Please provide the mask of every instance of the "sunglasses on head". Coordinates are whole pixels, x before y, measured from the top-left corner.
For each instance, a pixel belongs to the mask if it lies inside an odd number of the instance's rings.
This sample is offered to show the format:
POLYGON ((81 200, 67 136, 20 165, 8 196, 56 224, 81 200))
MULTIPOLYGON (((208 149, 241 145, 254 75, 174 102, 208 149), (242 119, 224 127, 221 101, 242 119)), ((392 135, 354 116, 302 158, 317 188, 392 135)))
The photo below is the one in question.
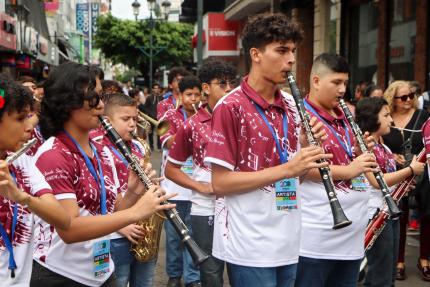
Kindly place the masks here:
POLYGON ((394 98, 398 99, 402 99, 400 100, 404 102, 407 101, 408 97, 411 100, 413 100, 415 96, 415 93, 409 93, 411 94, 401 96, 397 96, 394 98))

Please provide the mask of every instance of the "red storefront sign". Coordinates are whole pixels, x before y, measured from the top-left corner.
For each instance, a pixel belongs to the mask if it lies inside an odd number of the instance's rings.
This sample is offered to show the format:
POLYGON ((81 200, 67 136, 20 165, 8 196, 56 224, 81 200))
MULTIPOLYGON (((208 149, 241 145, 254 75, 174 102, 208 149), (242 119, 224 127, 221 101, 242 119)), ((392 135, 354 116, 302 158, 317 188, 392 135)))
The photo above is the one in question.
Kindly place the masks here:
POLYGON ((12 50, 16 50, 16 31, 15 27, 16 23, 15 19, 8 15, 4 13, 0 13, 0 47, 12 50))
MULTIPOLYGON (((203 42, 203 57, 206 58, 212 56, 238 56, 240 51, 238 44, 240 23, 237 21, 226 21, 223 13, 207 13, 203 18, 203 36, 202 34, 203 42)), ((195 34, 192 39, 192 44, 193 48, 197 48, 197 34, 195 34)))
POLYGON ((239 50, 238 47, 239 22, 235 21, 226 21, 223 13, 208 13, 208 29, 207 27, 208 35, 208 51, 223 51, 227 53, 229 52, 236 55, 239 50))

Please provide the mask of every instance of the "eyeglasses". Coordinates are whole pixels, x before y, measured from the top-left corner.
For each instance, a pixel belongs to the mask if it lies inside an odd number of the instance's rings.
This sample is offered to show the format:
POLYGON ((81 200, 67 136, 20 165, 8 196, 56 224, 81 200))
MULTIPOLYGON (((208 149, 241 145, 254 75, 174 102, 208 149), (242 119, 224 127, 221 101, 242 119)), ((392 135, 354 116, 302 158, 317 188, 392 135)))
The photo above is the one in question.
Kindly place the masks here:
POLYGON ((101 100, 101 98, 99 94, 95 92, 92 92, 85 96, 84 95, 84 100, 87 101, 88 101, 89 108, 92 109, 98 106, 101 100))
POLYGON ((227 84, 228 85, 233 88, 235 88, 238 84, 239 83, 235 80, 228 81, 224 80, 220 80, 222 81, 214 82, 213 82, 209 84, 219 85, 221 89, 225 89, 224 90, 227 88, 227 84))
POLYGON ((400 101, 406 102, 408 98, 411 100, 413 100, 415 96, 415 93, 409 93, 411 94, 400 96, 396 96, 393 98, 400 99, 402 100, 400 101))

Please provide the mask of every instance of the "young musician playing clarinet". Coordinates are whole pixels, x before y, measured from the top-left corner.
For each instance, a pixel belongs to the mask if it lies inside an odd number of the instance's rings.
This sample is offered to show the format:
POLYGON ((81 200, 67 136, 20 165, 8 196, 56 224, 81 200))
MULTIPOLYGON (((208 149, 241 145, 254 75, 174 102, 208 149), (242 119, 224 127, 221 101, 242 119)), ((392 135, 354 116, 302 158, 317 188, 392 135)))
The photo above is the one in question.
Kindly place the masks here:
POLYGON ((351 225, 341 229, 332 230, 333 219, 319 172, 315 169, 308 172, 299 188, 302 195, 302 224, 300 250, 300 257, 298 266, 296 286, 302 287, 337 286, 356 286, 358 277, 360 262, 364 255, 364 235, 367 222, 367 204, 369 196, 367 181, 363 175, 365 172, 376 171, 376 163, 373 155, 367 154, 356 155, 354 147, 355 141, 353 133, 342 110, 339 106, 339 98, 344 96, 347 87, 349 68, 345 59, 335 54, 321 54, 314 60, 310 77, 310 93, 304 100, 306 109, 310 115, 315 116, 323 123, 328 137, 322 145, 326 153, 333 153, 333 158, 329 160, 332 175, 339 202, 347 217, 352 221, 351 225))
MULTIPOLYGON (((133 223, 112 234, 110 239, 111 249, 111 253, 115 266, 115 272, 117 287, 126 287, 128 283, 130 287, 151 287, 153 284, 153 280, 155 269, 156 257, 148 261, 142 262, 138 261, 131 250, 131 244, 137 244, 144 236, 148 236, 142 226, 135 223, 133 223)), ((104 113, 105 117, 122 138, 128 145, 135 156, 139 159, 144 158, 146 151, 144 146, 138 141, 133 139, 132 134, 135 130, 138 116, 137 103, 134 99, 122 93, 113 93, 105 97, 104 102, 104 113)), ((110 148, 114 155, 115 164, 118 171, 127 171, 128 163, 110 140, 106 134, 93 139, 110 148)), ((127 180, 120 183, 120 191, 123 195, 127 190, 127 180)), ((119 179, 127 179, 127 174, 120 176, 119 179)))
MULTIPOLYGON (((196 76, 187 76, 182 78, 178 85, 180 103, 177 109, 171 109, 167 111, 162 119, 167 121, 170 126, 168 132, 160 137, 163 150, 163 157, 168 155, 180 127, 184 125, 185 121, 196 113, 195 109, 200 101, 201 95, 201 82, 196 76)), ((200 271, 194 266, 189 253, 181 244, 179 236, 175 232, 171 223, 166 221, 165 225, 166 237, 166 272, 169 277, 168 287, 172 287, 181 286, 181 279, 183 272, 186 287, 200 286, 200 271)), ((175 192, 179 191, 179 195, 172 201, 176 204, 180 216, 192 233, 192 229, 190 216, 191 208, 191 190, 184 188, 167 179, 161 182, 161 186, 167 191, 175 192)), ((193 167, 192 156, 185 163, 182 168, 187 176, 191 176, 193 167)), ((163 160, 162 171, 164 171, 167 160, 163 160)))
POLYGON ((30 156, 24 153, 10 163, 5 161, 9 152, 17 152, 30 137, 33 126, 31 116, 33 104, 33 99, 30 92, 18 83, 0 74, 0 203, 0 278, 1 286, 29 286, 32 267, 34 219, 34 213, 58 228, 66 230, 70 225, 70 217, 64 210, 54 196, 51 188, 46 182, 39 170, 35 169, 30 156), (41 191, 40 195, 34 196, 37 190, 41 191))
MULTIPOLYGON (((424 170, 424 163, 420 163, 414 158, 409 166, 396 171, 396 165, 393 154, 389 148, 383 144, 382 136, 389 133, 393 121, 391 117, 387 101, 382 98, 365 98, 358 102, 356 109, 356 121, 362 131, 366 131, 370 133, 376 142, 373 152, 386 182, 388 186, 393 186, 412 175, 420 175, 424 170)), ((388 219, 386 224, 382 232, 372 246, 366 253, 366 257, 368 262, 368 268, 364 286, 395 286, 397 258, 399 239, 399 219, 388 219)), ((370 221, 374 217, 376 213, 384 207, 384 202, 381 191, 373 174, 369 174, 368 178, 372 188, 370 194, 370 198, 368 204, 368 217, 370 221)))
MULTIPOLYGON (((195 115, 189 118, 179 129, 175 136, 175 140, 169 152, 168 162, 166 166, 165 174, 167 178, 184 187, 192 190, 191 203, 191 220, 194 237, 199 246, 203 248, 206 253, 212 254, 212 246, 214 225, 217 225, 218 218, 214 218, 215 212, 215 196, 213 193, 211 182, 211 173, 210 166, 203 163, 206 152, 206 148, 210 137, 211 129, 212 111, 219 99, 232 90, 236 75, 234 67, 221 60, 210 60, 205 62, 199 72, 199 77, 202 82, 202 89, 208 99, 208 103, 202 106, 195 115), (186 162, 189 157, 192 157, 193 164, 192 177, 189 177, 181 168, 186 162)), ((213 256, 200 265, 200 273, 202 286, 211 287, 223 287, 223 282, 224 262, 214 257, 213 256)), ((217 254, 223 250, 216 250, 217 254)))
MULTIPOLYGON (((100 82, 89 66, 69 62, 61 65, 51 72, 44 86, 45 90, 40 117, 40 125, 42 134, 46 140, 35 155, 35 166, 40 170, 51 187, 55 196, 71 219, 70 227, 66 230, 55 228, 43 220, 38 220, 35 238, 34 263, 31 281, 31 286, 116 286, 113 274, 114 267, 110 254, 109 234, 148 216, 159 210, 173 208, 173 204, 159 205, 170 196, 162 195, 163 191, 156 187, 151 188, 142 195, 144 188, 134 173, 130 172, 128 176, 128 188, 123 196, 119 191, 118 177, 123 173, 116 170, 112 152, 109 147, 98 144, 89 138, 89 132, 100 125, 99 117, 103 115, 103 105, 98 94, 100 82), (114 209, 119 210, 113 214, 114 209)), ((36 195, 43 194, 43 189, 35 190, 36 195)))
MULTIPOLYGON (((312 168, 324 167, 326 163, 316 164, 316 160, 331 157, 324 154, 321 148, 313 146, 300 148, 299 137, 301 132, 299 115, 292 96, 280 90, 277 85, 287 83, 287 72, 291 71, 295 60, 296 43, 302 39, 301 28, 282 14, 262 14, 251 17, 243 29, 242 42, 250 68, 249 75, 242 80, 241 85, 219 101, 214 109, 212 119, 212 135, 208 144, 205 162, 210 163, 212 170, 212 186, 216 196, 224 196, 226 211, 224 221, 226 232, 223 236, 224 251, 213 255, 227 262, 230 280, 235 287, 267 287, 271 286, 288 287, 293 286, 296 275, 296 264, 298 260, 300 225, 300 195, 297 191, 299 178, 312 168)), ((321 123, 313 127, 317 140, 324 135, 321 123)), ((311 125, 316 122, 313 117, 311 125)))

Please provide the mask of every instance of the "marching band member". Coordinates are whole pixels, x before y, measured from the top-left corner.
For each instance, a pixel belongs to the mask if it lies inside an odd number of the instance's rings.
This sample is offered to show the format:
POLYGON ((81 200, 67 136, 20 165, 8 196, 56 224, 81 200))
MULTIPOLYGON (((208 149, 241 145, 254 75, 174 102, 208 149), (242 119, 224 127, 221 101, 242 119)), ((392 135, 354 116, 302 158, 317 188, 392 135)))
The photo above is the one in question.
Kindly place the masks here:
MULTIPOLYGON (((153 284, 153 280, 156 262, 156 258, 146 262, 140 262, 135 259, 134 254, 131 250, 131 244, 137 244, 139 240, 145 236, 145 231, 140 225, 133 223, 112 234, 110 239, 111 249, 111 253, 115 266, 115 274, 117 283, 117 287, 151 287, 153 284)), ((113 93, 106 97, 103 103, 105 107, 104 112, 105 116, 124 141, 129 144, 132 153, 140 159, 144 157, 145 153, 145 148, 137 141, 133 139, 131 133, 135 131, 138 114, 136 101, 127 95, 120 93, 113 93)), ((128 171, 122 167, 128 167, 127 162, 107 136, 105 135, 93 139, 110 148, 114 155, 115 165, 118 171, 128 171)), ((120 183, 120 191, 123 195, 127 190, 127 180, 120 183)), ((118 178, 128 178, 126 174, 118 178)))
POLYGON ((174 67, 169 70, 168 78, 169 88, 172 90, 168 92, 163 96, 164 100, 158 103, 157 108, 157 119, 160 120, 165 114, 168 110, 172 109, 176 109, 179 103, 178 103, 180 92, 179 87, 179 83, 183 77, 189 75, 189 72, 182 67, 174 67))
MULTIPOLYGON (((211 182, 211 172, 210 167, 202 162, 206 153, 206 149, 211 133, 211 128, 212 112, 217 102, 234 88, 235 70, 231 65, 219 60, 210 60, 205 62, 199 72, 199 77, 202 83, 202 87, 203 93, 207 95, 208 103, 200 107, 195 115, 189 118, 179 129, 175 135, 175 140, 170 150, 165 172, 166 177, 185 188, 192 190, 191 203, 191 220, 194 238, 199 246, 208 254, 212 254, 212 246, 214 225, 217 225, 217 218, 214 218, 215 212, 215 196, 212 189, 211 182), (187 163, 188 157, 192 157, 193 164, 192 171, 192 177, 190 177, 180 168, 187 163)), ((214 257, 213 256, 200 265, 200 273, 202 286, 209 287, 223 287, 224 262, 214 257)))
MULTIPOLYGON (((355 112, 356 114, 356 121, 362 131, 370 132, 376 143, 373 149, 374 154, 386 182, 388 186, 392 186, 404 180, 412 175, 420 175, 424 170, 424 164, 419 162, 415 158, 408 167, 396 171, 396 165, 393 154, 387 146, 383 144, 382 137, 390 132, 392 121, 388 104, 383 98, 365 98, 358 102, 355 112)), ((395 286, 395 281, 399 239, 399 219, 388 219, 387 223, 375 242, 371 248, 367 251, 366 255, 368 262, 368 268, 364 285, 373 287, 380 286, 395 286)), ((383 208, 384 199, 374 176, 370 174, 368 178, 372 187, 368 204, 368 216, 369 220, 373 218, 378 210, 383 208)))
POLYGON ((325 191, 318 170, 314 169, 308 172, 299 188, 302 196, 302 224, 299 262, 298 266, 296 286, 300 287, 309 286, 356 286, 358 278, 360 262, 364 255, 364 235, 367 222, 367 204, 369 196, 367 182, 362 173, 376 170, 376 165, 374 157, 368 154, 362 154, 356 158, 354 147, 355 141, 352 130, 339 106, 339 97, 343 97, 347 87, 349 68, 345 59, 337 55, 331 54, 321 54, 314 60, 310 77, 311 86, 310 93, 305 100, 305 107, 310 114, 317 117, 323 123, 328 137, 322 144, 325 151, 333 154, 333 158, 329 160, 332 176, 337 193, 338 199, 347 217, 351 220, 352 224, 344 228, 335 230, 332 229, 333 220, 325 191))
MULTIPOLYGON (((100 81, 96 74, 91 72, 90 67, 74 63, 64 63, 51 72, 45 83, 45 95, 43 99, 40 120, 41 133, 46 140, 35 155, 35 164, 45 177, 62 207, 71 218, 70 227, 66 230, 57 229, 43 220, 38 220, 35 238, 34 264, 31 281, 31 286, 115 286, 115 280, 113 276, 114 266, 110 256, 109 234, 143 218, 147 218, 156 211, 173 207, 173 204, 159 205, 170 196, 162 195, 163 191, 154 186, 142 195, 144 189, 134 173, 129 173, 127 192, 122 196, 119 192, 118 178, 121 174, 115 167, 112 153, 108 147, 97 144, 89 138, 89 131, 99 126, 99 117, 103 115, 103 105, 97 92, 100 88, 100 81), (114 206, 118 211, 114 213, 114 206)), ((35 195, 42 195, 44 190, 35 190, 35 195)))
MULTIPOLYGON (((243 29, 242 42, 250 68, 249 75, 242 80, 241 85, 219 101, 214 110, 212 118, 212 134, 206 151, 205 162, 211 164, 212 174, 212 188, 217 196, 224 196, 226 213, 224 224, 226 229, 222 235, 225 251, 218 253, 213 253, 218 259, 226 261, 232 285, 236 287, 244 286, 249 287, 293 286, 296 275, 296 264, 298 260, 300 227, 300 195, 297 191, 298 179, 310 169, 326 166, 325 162, 317 165, 316 160, 331 157, 315 146, 300 148, 299 137, 301 132, 299 115, 292 96, 280 90, 277 84, 284 84, 287 79, 287 72, 292 70, 295 59, 296 44, 302 39, 301 29, 282 14, 261 14, 250 18, 243 29)), ((319 129, 323 126, 319 124, 312 129, 318 139, 325 135, 319 129)))
POLYGON ((58 228, 66 230, 70 225, 70 217, 63 209, 52 193, 51 187, 47 183, 42 175, 31 163, 31 157, 25 153, 10 163, 5 161, 8 152, 16 152, 30 137, 33 126, 30 117, 33 104, 33 99, 29 90, 5 76, 0 75, 0 203, 0 280, 2 286, 29 286, 32 268, 33 238, 34 225, 33 214, 37 215, 58 228), (42 191, 39 197, 34 196, 36 190, 42 191))
MULTIPOLYGON (((195 267, 188 251, 182 246, 179 238, 170 222, 166 221, 165 225, 166 239, 166 271, 169 277, 168 287, 173 287, 180 286, 181 278, 184 272, 184 280, 187 287, 200 286, 200 274, 198 268, 195 267)), ((170 125, 168 132, 160 137, 164 153, 163 157, 168 155, 175 139, 178 131, 188 118, 195 114, 194 105, 200 101, 201 93, 201 84, 198 78, 194 76, 186 76, 180 81, 178 86, 180 94, 178 99, 181 104, 177 109, 171 109, 167 111, 162 119, 167 121, 170 125)), ((179 191, 179 195, 172 202, 176 204, 180 216, 192 233, 190 214, 191 208, 190 196, 191 198, 191 190, 184 188, 167 179, 161 182, 161 186, 167 191, 179 191)), ((190 157, 183 166, 183 170, 187 173, 187 176, 191 176, 192 170, 192 158, 190 157)), ((164 159, 161 169, 164 171, 166 162, 164 159)))

